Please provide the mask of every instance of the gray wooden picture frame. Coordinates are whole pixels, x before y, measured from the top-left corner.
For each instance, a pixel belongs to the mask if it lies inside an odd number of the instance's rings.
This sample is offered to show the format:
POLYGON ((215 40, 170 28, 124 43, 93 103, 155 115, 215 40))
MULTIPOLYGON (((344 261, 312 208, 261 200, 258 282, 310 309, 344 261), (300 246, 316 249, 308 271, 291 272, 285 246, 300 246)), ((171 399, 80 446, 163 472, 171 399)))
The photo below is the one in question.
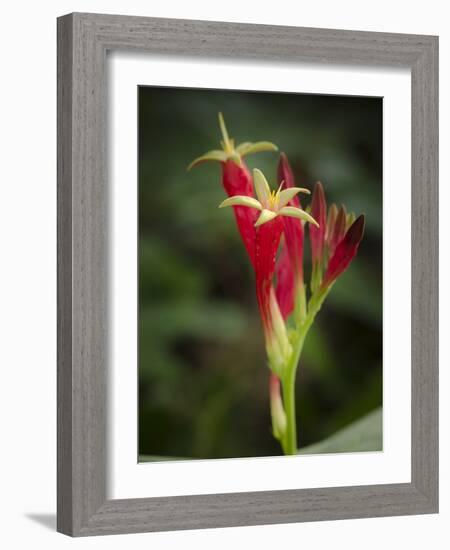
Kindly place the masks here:
POLYGON ((438 37, 428 36, 134 17, 75 13, 58 18, 58 436, 57 531, 75 536, 267 524, 438 512, 438 37), (107 500, 106 439, 107 435, 108 295, 107 291, 108 209, 108 190, 106 150, 106 53, 111 50, 129 50, 159 54, 224 57, 296 62, 402 67, 412 70, 412 242, 404 244, 412 247, 412 448, 411 483, 118 500, 107 500))

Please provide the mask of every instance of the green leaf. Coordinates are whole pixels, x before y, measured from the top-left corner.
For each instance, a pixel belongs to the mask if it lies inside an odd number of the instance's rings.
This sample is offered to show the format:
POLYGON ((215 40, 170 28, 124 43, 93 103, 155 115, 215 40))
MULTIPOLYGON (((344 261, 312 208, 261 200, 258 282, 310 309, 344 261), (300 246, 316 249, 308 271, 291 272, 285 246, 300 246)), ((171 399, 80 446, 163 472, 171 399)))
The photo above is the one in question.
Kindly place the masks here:
POLYGON ((383 447, 382 444, 382 408, 380 407, 324 440, 306 447, 299 449, 298 454, 316 454, 346 452, 381 451, 383 447))
POLYGON ((167 456, 163 456, 149 455, 139 454, 138 461, 138 463, 158 462, 173 461, 189 460, 193 460, 192 458, 186 459, 186 458, 167 456))

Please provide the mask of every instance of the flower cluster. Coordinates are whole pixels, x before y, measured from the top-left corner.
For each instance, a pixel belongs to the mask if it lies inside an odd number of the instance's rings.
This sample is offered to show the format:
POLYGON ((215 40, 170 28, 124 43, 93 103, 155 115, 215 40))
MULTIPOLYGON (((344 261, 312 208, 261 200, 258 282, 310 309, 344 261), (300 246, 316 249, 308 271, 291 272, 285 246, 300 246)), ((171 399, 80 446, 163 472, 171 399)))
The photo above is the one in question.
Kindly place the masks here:
POLYGON ((313 195, 311 209, 312 214, 319 222, 319 227, 310 227, 310 233, 312 264, 311 291, 314 292, 321 289, 326 289, 345 271, 356 254, 364 232, 364 214, 355 219, 355 213, 347 213, 344 204, 339 208, 334 204, 327 210, 325 195, 322 184, 317 181, 313 195))
POLYGON ((273 434, 280 442, 285 454, 297 453, 297 441, 294 392, 296 372, 305 337, 334 282, 347 268, 356 254, 364 232, 364 217, 346 213, 345 207, 332 204, 327 211, 324 189, 320 182, 315 184, 310 207, 303 210, 299 194, 311 194, 308 189, 296 187, 292 170, 285 154, 281 153, 278 166, 278 190, 272 190, 263 173, 256 168, 251 175, 243 158, 247 154, 265 151, 276 151, 277 147, 272 143, 265 141, 253 143, 247 142, 235 146, 234 140, 229 137, 222 115, 218 114, 222 134, 221 149, 213 150, 194 160, 188 169, 206 161, 218 161, 222 168, 222 184, 228 197, 218 207, 232 207, 239 231, 255 273, 256 293, 263 329, 270 373, 269 389, 273 434), (306 223, 309 227, 312 265, 309 293, 304 282, 303 255, 306 223))

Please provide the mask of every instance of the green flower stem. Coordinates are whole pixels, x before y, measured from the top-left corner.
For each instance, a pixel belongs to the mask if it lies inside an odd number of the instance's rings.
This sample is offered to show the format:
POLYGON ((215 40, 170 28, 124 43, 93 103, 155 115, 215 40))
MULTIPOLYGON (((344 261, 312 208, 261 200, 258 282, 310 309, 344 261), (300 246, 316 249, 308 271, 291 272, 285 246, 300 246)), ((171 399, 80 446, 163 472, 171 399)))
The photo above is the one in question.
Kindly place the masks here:
POLYGON ((305 321, 298 327, 293 345, 293 352, 282 379, 283 399, 287 422, 286 431, 281 441, 283 450, 286 455, 297 455, 297 448, 296 407, 295 398, 295 388, 296 374, 306 336, 331 287, 331 286, 326 289, 320 289, 314 293, 309 302, 308 307, 308 311, 305 321))
POLYGON ((296 347, 293 351, 292 358, 286 370, 286 374, 282 380, 283 398, 287 423, 283 443, 283 449, 286 455, 295 455, 297 452, 297 438, 296 417, 295 386, 297 366, 299 361, 306 333, 302 331, 302 335, 298 338, 296 347))

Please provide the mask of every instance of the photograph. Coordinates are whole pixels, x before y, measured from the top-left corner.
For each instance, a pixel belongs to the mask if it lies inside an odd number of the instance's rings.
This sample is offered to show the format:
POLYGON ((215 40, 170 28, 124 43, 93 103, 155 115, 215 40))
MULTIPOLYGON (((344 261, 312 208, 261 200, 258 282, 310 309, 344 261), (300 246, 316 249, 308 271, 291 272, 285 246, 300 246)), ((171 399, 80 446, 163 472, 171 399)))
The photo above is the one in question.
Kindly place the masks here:
POLYGON ((2 122, 2 233, 3 392, 0 400, 2 424, 2 537, 5 549, 95 550, 212 550, 273 550, 285 545, 330 550, 387 550, 398 540, 410 550, 439 549, 449 537, 450 399, 439 399, 449 381, 445 312, 449 310, 450 247, 445 244, 450 171, 447 95, 450 90, 450 28, 444 3, 409 3, 406 18, 403 4, 382 0, 370 9, 360 2, 225 2, 63 2, 9 2, 3 7, 2 122))
POLYGON ((382 298, 383 98, 370 97, 138 86, 138 322, 139 388, 138 411, 138 461, 240 458, 284 455, 382 451, 382 427, 382 298))

